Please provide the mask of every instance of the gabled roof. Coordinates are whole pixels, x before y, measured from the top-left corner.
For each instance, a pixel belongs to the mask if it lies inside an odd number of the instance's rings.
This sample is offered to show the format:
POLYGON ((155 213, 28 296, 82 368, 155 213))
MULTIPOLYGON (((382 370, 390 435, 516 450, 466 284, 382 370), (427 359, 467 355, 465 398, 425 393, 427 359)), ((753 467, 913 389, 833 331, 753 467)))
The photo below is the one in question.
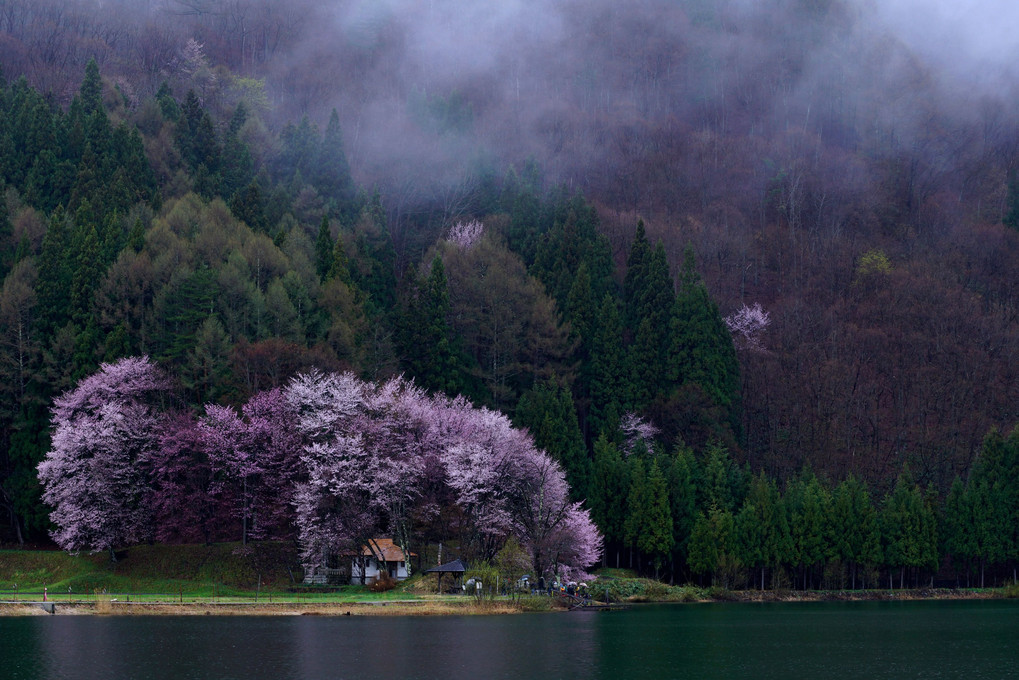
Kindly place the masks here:
MULTIPOLYGON (((382 538, 377 538, 370 541, 369 545, 364 546, 360 554, 363 556, 370 556, 378 559, 380 550, 382 555, 382 559, 387 562, 398 561, 403 561, 405 558, 403 550, 390 539, 382 538)), ((417 556, 412 551, 411 556, 417 556)))
POLYGON ((423 573, 464 573, 468 568, 466 563, 459 559, 428 569, 423 573))

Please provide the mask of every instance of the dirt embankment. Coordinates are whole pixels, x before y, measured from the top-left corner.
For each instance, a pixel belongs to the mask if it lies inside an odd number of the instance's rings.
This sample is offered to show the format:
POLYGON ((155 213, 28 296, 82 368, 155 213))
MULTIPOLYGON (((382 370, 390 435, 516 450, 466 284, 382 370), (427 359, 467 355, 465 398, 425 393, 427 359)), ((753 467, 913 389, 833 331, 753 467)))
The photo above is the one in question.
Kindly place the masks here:
MULTIPOLYGON (((523 608, 510 602, 444 602, 418 601, 363 603, 264 603, 252 604, 199 602, 193 603, 153 603, 103 602, 90 602, 52 603, 53 615, 170 616, 211 615, 238 616, 290 616, 307 615, 330 616, 409 616, 500 614, 521 613, 523 608)), ((50 611, 44 609, 39 604, 19 603, 0 603, 0 616, 21 616, 50 615, 50 611)))

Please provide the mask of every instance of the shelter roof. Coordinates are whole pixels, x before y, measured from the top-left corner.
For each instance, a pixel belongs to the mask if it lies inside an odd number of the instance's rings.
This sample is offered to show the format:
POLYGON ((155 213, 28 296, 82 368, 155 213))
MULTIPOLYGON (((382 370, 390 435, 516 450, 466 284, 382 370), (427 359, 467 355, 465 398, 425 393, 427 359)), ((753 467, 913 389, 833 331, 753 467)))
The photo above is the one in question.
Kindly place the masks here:
POLYGON ((467 564, 460 559, 459 559, 428 569, 423 573, 464 573, 467 569, 467 564))

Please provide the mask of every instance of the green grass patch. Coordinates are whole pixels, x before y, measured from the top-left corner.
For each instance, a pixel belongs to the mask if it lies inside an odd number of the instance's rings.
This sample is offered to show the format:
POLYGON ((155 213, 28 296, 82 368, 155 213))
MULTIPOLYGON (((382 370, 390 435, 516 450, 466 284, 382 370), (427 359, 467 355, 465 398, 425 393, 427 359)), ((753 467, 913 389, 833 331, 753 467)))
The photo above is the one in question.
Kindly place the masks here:
POLYGON ((1019 584, 1013 584, 1008 585, 1001 588, 1001 595, 1006 598, 1013 599, 1019 598, 1019 584))
POLYGON ((54 551, 0 551, 0 590, 12 590, 16 583, 19 590, 47 588, 64 592, 69 587, 75 592, 111 591, 126 592, 228 593, 278 589, 293 585, 301 576, 294 549, 286 544, 265 543, 242 546, 235 544, 168 546, 163 545, 137 546, 117 552, 118 562, 111 562, 106 554, 76 555, 54 551))
POLYGON ((671 586, 662 582, 646 578, 615 576, 607 577, 603 571, 598 573, 598 578, 590 587, 590 592, 595 599, 601 601, 605 599, 607 591, 609 602, 689 602, 709 599, 709 592, 694 585, 671 586))
POLYGON ((124 600, 154 602, 191 602, 201 600, 224 602, 252 602, 257 601, 323 603, 410 600, 423 599, 414 587, 421 574, 387 592, 374 593, 359 584, 335 587, 304 586, 300 581, 302 576, 293 546, 285 543, 259 543, 246 546, 234 544, 167 546, 137 546, 117 552, 118 562, 111 563, 107 554, 72 554, 56 551, 0 551, 0 599, 12 599, 16 583, 19 597, 39 596, 46 587, 51 598, 57 600, 124 600))

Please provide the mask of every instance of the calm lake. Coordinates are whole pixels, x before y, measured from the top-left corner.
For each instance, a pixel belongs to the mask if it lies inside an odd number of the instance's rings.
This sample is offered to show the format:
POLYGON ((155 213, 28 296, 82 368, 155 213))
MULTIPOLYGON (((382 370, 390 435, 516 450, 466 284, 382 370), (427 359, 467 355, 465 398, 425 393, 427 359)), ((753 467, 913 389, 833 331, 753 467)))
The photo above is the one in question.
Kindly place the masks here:
POLYGON ((622 611, 479 617, 89 617, 55 616, 0 619, 0 679, 215 679, 362 678, 367 679, 608 678, 862 678, 1005 678, 1019 675, 1019 602, 943 602, 650 605, 622 611))

